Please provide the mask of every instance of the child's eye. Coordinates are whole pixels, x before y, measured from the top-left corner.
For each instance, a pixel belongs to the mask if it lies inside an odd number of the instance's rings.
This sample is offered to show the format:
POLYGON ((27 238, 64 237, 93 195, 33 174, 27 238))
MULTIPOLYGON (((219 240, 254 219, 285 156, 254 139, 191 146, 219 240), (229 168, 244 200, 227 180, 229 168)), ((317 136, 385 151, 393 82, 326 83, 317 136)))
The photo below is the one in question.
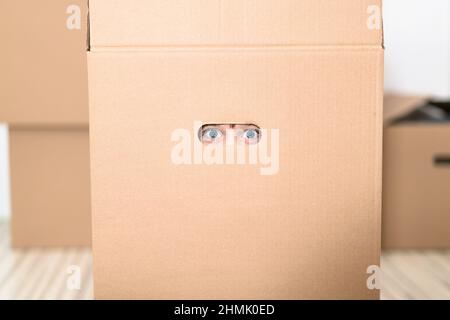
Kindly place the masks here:
POLYGON ((254 144, 258 143, 260 139, 260 135, 261 135, 259 130, 255 128, 256 129, 251 128, 253 129, 248 129, 244 131, 242 136, 247 144, 254 144))
POLYGON ((221 130, 217 128, 206 128, 208 129, 204 129, 202 133, 202 142, 215 142, 220 141, 220 140, 223 136, 223 134, 221 130))

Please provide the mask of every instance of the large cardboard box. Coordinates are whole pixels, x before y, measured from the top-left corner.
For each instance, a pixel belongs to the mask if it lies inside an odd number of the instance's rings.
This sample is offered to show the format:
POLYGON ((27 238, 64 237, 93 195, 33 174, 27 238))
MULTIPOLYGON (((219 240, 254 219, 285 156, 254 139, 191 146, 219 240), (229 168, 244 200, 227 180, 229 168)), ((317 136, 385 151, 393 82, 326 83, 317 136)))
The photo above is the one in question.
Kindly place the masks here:
POLYGON ((59 126, 63 124, 76 125, 86 125, 88 121, 87 90, 87 76, 85 52, 86 45, 87 5, 87 0, 16 0, 12 1, 0 0, 0 39, 2 39, 2 48, 0 54, 0 122, 34 126, 38 124, 59 126))
POLYGON ((12 243, 13 247, 48 246, 89 246, 91 237, 90 218, 89 155, 89 136, 87 127, 60 128, 31 128, 13 127, 10 133, 10 156, 12 200, 12 243))
POLYGON ((10 126, 9 141, 11 204, 11 243, 14 248, 34 247, 90 246, 91 242, 90 180, 89 161, 89 130, 87 125, 58 127, 52 126, 10 126))
POLYGON ((89 148, 88 125, 86 46, 87 22, 87 0, 17 0, 12 1, 0 1, 0 37, 2 41, 2 49, 0 53, 0 121, 10 124, 10 155, 12 196, 12 243, 15 247, 38 246, 90 245, 90 216, 88 152, 89 148))
MULTIPOLYGON (((181 299, 282 299, 333 298, 376 299, 379 291, 367 288, 367 267, 379 264, 380 246, 383 51, 380 9, 381 1, 251 0, 227 1, 213 0, 197 1, 91 0, 90 5, 90 50, 88 57, 90 98, 94 281, 96 298, 181 299), (260 127, 261 140, 231 146, 243 148, 247 161, 240 164, 236 157, 212 161, 207 157, 229 148, 218 142, 226 134, 206 130, 212 127, 253 127, 260 127), (270 158, 265 160, 261 153, 255 163, 249 161, 251 152, 264 150, 265 144, 270 158)), ((227 142, 234 142, 235 136, 226 131, 227 142)))
POLYGON ((388 249, 411 248, 450 248, 450 200, 447 194, 450 189, 450 106, 443 104, 435 104, 430 115, 434 117, 440 114, 445 118, 433 120, 427 119, 424 107, 428 104, 427 98, 396 97, 386 97, 385 104, 388 124, 385 131, 384 144, 383 215, 383 247, 388 249), (444 112, 435 112, 440 110, 444 112))

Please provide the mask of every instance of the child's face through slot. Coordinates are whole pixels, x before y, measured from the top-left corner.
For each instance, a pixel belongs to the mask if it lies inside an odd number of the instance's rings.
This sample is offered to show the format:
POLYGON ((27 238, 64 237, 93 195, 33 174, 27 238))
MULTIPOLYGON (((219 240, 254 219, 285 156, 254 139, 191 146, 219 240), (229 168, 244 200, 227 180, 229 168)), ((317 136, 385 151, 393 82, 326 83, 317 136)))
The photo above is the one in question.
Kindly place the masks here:
POLYGON ((228 139, 235 139, 235 142, 242 142, 246 144, 254 144, 258 143, 261 137, 261 133, 260 129, 256 125, 248 124, 215 124, 213 125, 206 125, 201 128, 199 134, 199 138, 202 142, 207 144, 212 143, 221 143, 228 139))

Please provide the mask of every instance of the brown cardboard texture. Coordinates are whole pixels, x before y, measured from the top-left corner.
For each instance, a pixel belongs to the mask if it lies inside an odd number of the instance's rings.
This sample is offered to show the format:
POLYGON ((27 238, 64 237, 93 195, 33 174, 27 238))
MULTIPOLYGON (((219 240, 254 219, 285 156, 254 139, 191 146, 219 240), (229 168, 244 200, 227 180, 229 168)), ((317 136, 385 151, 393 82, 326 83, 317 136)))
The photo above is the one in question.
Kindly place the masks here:
POLYGON ((1 0, 0 5, 0 38, 2 42, 0 53, 0 122, 5 122, 13 124, 55 124, 86 125, 88 120, 87 81, 87 72, 85 51, 86 47, 87 19, 87 0, 17 0, 11 1, 1 0))
POLYGON ((91 241, 89 169, 89 139, 87 127, 73 128, 22 128, 12 127, 10 131, 10 151, 12 212, 12 247, 36 247, 89 246, 91 241))
MULTIPOLYGON (((383 207, 383 247, 389 249, 423 249, 450 248, 450 200, 446 193, 450 188, 450 121, 444 122, 416 121, 403 121, 398 123, 394 122, 386 128, 384 140, 383 207)), ((425 106, 414 103, 418 100, 405 97, 397 97, 393 99, 387 99, 385 107, 392 110, 407 106, 404 101, 410 101, 409 107, 402 109, 413 111, 419 106, 425 106)), ((406 114, 399 113, 399 117, 406 114)))
POLYGON ((154 299, 291 299, 324 298, 377 299, 378 291, 367 288, 367 267, 379 264, 380 246, 383 51, 381 28, 372 30, 367 27, 368 9, 381 5, 380 1, 268 1, 173 1, 115 1, 92 0, 90 4, 91 48, 88 57, 90 100, 94 276, 95 298, 154 299), (211 144, 199 142, 196 121, 206 124, 255 125, 267 131, 257 146, 262 149, 266 138, 271 161, 259 164, 229 162, 209 165, 205 157, 196 158, 200 150, 207 154, 211 144), (180 137, 190 137, 192 157, 177 164, 180 137))

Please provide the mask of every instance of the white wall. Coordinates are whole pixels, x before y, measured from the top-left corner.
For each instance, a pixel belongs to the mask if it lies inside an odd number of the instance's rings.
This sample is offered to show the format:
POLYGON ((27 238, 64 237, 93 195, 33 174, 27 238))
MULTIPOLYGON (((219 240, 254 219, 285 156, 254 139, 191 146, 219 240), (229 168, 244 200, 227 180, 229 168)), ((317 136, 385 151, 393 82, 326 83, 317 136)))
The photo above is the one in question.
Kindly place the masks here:
POLYGON ((384 21, 386 54, 385 59, 385 91, 403 94, 432 96, 439 99, 450 99, 450 0, 384 0, 384 21))
POLYGON ((6 125, 0 124, 0 221, 5 219, 9 217, 10 213, 10 203, 9 198, 10 194, 9 187, 9 173, 8 158, 8 130, 6 125))

